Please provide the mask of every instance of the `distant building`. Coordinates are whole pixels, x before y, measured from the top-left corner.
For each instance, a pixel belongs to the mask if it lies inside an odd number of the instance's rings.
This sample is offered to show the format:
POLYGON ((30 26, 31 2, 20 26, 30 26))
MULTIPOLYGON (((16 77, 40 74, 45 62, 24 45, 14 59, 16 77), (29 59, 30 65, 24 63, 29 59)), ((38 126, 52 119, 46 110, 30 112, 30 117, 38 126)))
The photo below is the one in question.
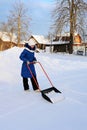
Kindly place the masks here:
MULTIPOLYGON (((57 36, 52 39, 54 40, 50 40, 50 41, 42 35, 31 35, 28 40, 28 41, 32 39, 34 43, 38 46, 36 47, 45 51, 54 52, 64 52, 69 53, 69 47, 70 39, 70 35, 69 33, 65 33, 65 34, 60 35, 62 36, 58 35, 57 36)), ((79 34, 75 34, 74 36, 73 51, 74 54, 82 54, 80 55, 86 54, 87 47, 86 46, 87 44, 85 43, 83 43, 81 36, 79 34)), ((24 42, 22 42, 21 44, 20 42, 20 47, 23 47, 24 46, 24 42)))
POLYGON ((15 34, 13 34, 5 32, 0 32, 0 51, 8 49, 14 46, 16 46, 16 40, 17 38, 15 34))
POLYGON ((47 42, 48 43, 49 42, 48 39, 47 39, 42 35, 31 35, 29 39, 28 38, 28 42, 30 39, 33 39, 35 43, 36 45, 37 43, 37 47, 40 49, 45 50, 47 42))
POLYGON ((15 44, 17 40, 17 36, 13 33, 12 35, 12 33, 4 32, 0 32, 0 39, 3 41, 14 42, 15 44))
MULTIPOLYGON (((70 37, 69 33, 66 33, 64 34, 60 36, 60 35, 55 37, 52 44, 54 45, 54 47, 53 51, 56 52, 69 52, 69 49, 70 37)), ((81 36, 79 34, 75 34, 74 37, 73 51, 73 53, 77 53, 78 50, 82 48, 82 45, 84 49, 84 45, 83 45, 81 36)))

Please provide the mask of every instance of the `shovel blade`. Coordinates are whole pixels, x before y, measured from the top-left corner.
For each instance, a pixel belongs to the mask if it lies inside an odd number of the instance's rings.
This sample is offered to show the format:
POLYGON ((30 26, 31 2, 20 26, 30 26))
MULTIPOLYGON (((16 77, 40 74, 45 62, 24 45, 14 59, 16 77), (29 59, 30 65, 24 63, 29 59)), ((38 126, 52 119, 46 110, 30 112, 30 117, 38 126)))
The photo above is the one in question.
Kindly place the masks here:
POLYGON ((52 87, 41 91, 42 97, 51 103, 54 103, 63 99, 64 98, 60 91, 54 87, 52 87))

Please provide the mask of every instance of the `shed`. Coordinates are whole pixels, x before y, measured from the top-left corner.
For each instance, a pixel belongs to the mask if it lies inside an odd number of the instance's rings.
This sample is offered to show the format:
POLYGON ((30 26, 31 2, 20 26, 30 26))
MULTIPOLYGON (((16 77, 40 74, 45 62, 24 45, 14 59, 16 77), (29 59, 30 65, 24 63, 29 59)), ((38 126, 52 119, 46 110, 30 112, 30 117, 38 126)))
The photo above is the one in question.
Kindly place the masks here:
POLYGON ((55 52, 68 52, 69 50, 69 42, 65 41, 67 42, 63 41, 54 41, 51 43, 52 49, 52 51, 55 52))
MULTIPOLYGON (((54 47, 53 46, 53 51, 56 52, 69 52, 69 48, 70 38, 70 34, 68 33, 66 34, 65 34, 61 36, 60 35, 56 36, 54 40, 53 39, 53 43, 52 43, 54 47)), ((73 49, 73 51, 75 47, 76 49, 76 46, 82 46, 82 40, 80 35, 79 34, 75 34, 74 36, 74 40, 73 49)))

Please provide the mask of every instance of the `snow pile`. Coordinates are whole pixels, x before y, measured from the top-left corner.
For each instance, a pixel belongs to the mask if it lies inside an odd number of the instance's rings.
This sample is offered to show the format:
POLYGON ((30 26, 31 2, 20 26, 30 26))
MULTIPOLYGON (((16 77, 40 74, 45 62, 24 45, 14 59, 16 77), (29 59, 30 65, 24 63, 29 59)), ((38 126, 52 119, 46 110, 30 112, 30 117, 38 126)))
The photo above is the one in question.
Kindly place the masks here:
MULTIPOLYGON (((37 60, 40 61, 44 68, 46 72, 47 72, 55 87, 60 90, 63 94, 65 98, 65 99, 59 102, 52 104, 48 102, 43 98, 39 92, 33 92, 31 84, 29 80, 30 86, 30 92, 24 92, 22 84, 22 79, 20 75, 22 61, 20 61, 19 56, 22 51, 22 49, 15 47, 4 52, 0 52, 0 129, 3 130, 59 130, 86 130, 87 128, 87 116, 86 112, 87 108, 87 57, 83 56, 79 56, 64 54, 60 54, 40 53, 36 53, 37 60)), ((42 70, 38 64, 36 64, 37 77, 40 85, 40 87, 43 91, 43 89, 51 87, 50 83, 49 82, 45 76, 42 70)))

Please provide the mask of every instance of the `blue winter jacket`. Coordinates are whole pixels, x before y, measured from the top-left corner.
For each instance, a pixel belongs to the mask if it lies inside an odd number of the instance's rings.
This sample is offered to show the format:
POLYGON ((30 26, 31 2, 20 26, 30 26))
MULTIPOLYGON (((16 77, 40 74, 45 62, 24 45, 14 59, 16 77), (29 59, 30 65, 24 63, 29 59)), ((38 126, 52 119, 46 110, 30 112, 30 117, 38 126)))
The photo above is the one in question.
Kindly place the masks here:
MULTIPOLYGON (((30 49, 30 47, 28 48, 27 46, 23 51, 20 56, 20 58, 23 62, 21 70, 21 76, 25 78, 32 78, 32 76, 27 66, 27 62, 27 61, 31 62, 36 61, 36 59, 34 55, 34 50, 30 49)), ((33 74, 36 76, 36 72, 35 69, 34 64, 29 64, 28 66, 29 66, 33 74)))

